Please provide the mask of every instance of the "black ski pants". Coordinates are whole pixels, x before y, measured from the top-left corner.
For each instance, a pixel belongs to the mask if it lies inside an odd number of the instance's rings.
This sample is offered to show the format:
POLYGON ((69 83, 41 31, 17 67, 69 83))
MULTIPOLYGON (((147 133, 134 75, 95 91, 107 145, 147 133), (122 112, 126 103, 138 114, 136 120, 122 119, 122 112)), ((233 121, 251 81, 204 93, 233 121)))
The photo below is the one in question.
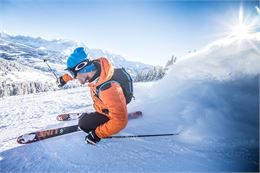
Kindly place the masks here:
POLYGON ((88 133, 93 130, 94 130, 99 126, 107 122, 108 120, 109 122, 109 118, 107 116, 100 114, 96 112, 91 112, 93 113, 83 113, 80 117, 78 124, 78 125, 80 128, 82 130, 87 133, 88 133))

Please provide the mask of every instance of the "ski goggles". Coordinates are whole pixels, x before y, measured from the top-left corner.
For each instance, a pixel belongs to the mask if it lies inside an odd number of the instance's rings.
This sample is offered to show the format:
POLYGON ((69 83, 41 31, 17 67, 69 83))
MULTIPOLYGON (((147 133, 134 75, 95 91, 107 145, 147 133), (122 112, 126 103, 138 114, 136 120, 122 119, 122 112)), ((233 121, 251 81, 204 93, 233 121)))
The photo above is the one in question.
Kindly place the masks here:
POLYGON ((76 78, 77 75, 79 71, 86 67, 87 66, 91 64, 91 60, 90 62, 87 58, 87 60, 85 60, 80 63, 74 67, 72 68, 70 68, 64 69, 68 71, 70 76, 74 78, 76 78))

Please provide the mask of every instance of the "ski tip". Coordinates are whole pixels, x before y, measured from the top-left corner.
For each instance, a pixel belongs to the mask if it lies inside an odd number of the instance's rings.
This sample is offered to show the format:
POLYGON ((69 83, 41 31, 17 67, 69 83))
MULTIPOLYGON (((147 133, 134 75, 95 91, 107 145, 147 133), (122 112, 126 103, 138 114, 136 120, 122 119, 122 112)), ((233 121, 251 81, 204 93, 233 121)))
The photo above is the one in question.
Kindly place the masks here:
POLYGON ((17 143, 21 144, 25 144, 28 143, 24 140, 23 135, 21 137, 20 135, 17 139, 17 143))
POLYGON ((26 144, 34 142, 36 140, 37 140, 36 134, 34 133, 30 133, 28 134, 22 135, 18 137, 17 138, 17 143, 22 144, 26 144))
POLYGON ((24 141, 21 137, 23 136, 19 136, 17 139, 17 143, 22 144, 23 144, 24 141))
POLYGON ((70 115, 66 113, 67 114, 61 114, 56 117, 57 121, 65 121, 69 120, 70 116, 70 115))

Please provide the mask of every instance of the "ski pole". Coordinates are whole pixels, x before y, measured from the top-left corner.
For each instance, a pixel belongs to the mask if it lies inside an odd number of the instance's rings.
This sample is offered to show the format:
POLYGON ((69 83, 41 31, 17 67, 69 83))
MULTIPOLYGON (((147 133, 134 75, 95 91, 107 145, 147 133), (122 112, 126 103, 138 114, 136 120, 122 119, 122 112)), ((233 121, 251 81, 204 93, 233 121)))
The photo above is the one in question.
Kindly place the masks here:
POLYGON ((59 80, 57 76, 54 72, 52 68, 51 68, 47 62, 47 59, 43 59, 43 60, 47 65, 52 73, 53 73, 57 80, 58 83, 59 80))
POLYGON ((114 136, 106 137, 106 139, 117 138, 133 138, 148 137, 155 137, 164 136, 168 136, 179 135, 179 133, 176 133, 172 134, 158 134, 144 135, 128 135, 118 136, 114 136))

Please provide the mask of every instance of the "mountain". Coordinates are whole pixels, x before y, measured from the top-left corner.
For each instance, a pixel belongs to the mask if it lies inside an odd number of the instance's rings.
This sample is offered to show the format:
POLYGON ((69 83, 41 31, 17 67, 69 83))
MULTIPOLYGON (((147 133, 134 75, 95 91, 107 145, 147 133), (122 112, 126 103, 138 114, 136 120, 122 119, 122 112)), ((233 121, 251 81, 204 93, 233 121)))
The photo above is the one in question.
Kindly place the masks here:
MULTIPOLYGON (((34 58, 42 59, 42 57, 47 57, 50 62, 62 64, 66 62, 68 55, 77 47, 82 46, 86 48, 90 53, 91 57, 96 58, 104 56, 110 59, 115 67, 123 67, 125 68, 134 74, 136 72, 142 71, 143 69, 152 68, 152 66, 143 63, 130 61, 127 60, 123 57, 119 55, 111 53, 107 51, 103 51, 100 49, 91 49, 87 47, 84 43, 67 40, 61 40, 63 39, 55 40, 46 40, 39 37, 35 38, 27 36, 22 36, 20 35, 16 36, 12 36, 5 33, 0 33, 0 37, 1 41, 6 41, 10 43, 13 49, 18 49, 16 53, 20 50, 28 54, 26 55, 34 56, 34 58), (25 48, 20 48, 24 46, 25 48)), ((0 49, 3 51, 8 51, 8 47, 4 47, 0 49)), ((22 56, 21 54, 18 56, 22 56)), ((23 58, 25 57, 20 57, 23 58)))
POLYGON ((169 70, 164 78, 155 82, 145 83, 134 83, 135 99, 128 106, 128 111, 142 110, 143 118, 129 121, 127 127, 118 135, 130 135, 168 133, 180 132, 179 136, 165 137, 121 139, 103 139, 95 146, 84 144, 85 133, 81 132, 50 139, 44 141, 26 145, 20 145, 16 143, 16 137, 24 133, 68 125, 77 124, 77 120, 62 123, 55 120, 57 114, 68 112, 89 112, 93 111, 91 98, 87 88, 77 88, 52 92, 10 97, 0 98, 0 126, 1 130, 0 141, 0 163, 2 172, 259 172, 259 89, 260 61, 259 57, 260 39, 260 33, 249 35, 243 39, 237 38, 227 38, 219 40, 194 53, 181 58, 169 70))
MULTIPOLYGON (((138 72, 152 68, 153 66, 137 62, 128 61, 124 57, 97 49, 90 49, 83 43, 66 40, 46 40, 40 37, 36 38, 21 35, 15 36, 9 35, 5 33, 0 33, 0 63, 1 67, 0 76, 1 81, 0 86, 0 96, 13 95, 20 93, 30 93, 21 89, 20 87, 25 85, 29 89, 33 85, 36 83, 43 86, 44 90, 56 90, 58 89, 55 83, 55 79, 49 68, 43 61, 44 58, 47 59, 54 72, 59 75, 63 74, 66 67, 66 61, 69 55, 76 47, 83 46, 88 50, 92 58, 97 58, 103 56, 109 58, 115 67, 124 67, 132 76, 134 78, 138 72), (26 73, 19 71, 22 69, 28 73, 26 73), (14 88, 22 91, 14 91, 14 88), (27 84, 30 83, 35 83, 33 84, 27 84), (28 76, 29 73, 32 74, 28 76)), ((75 86, 80 85, 76 82, 70 82, 70 86, 75 86)), ((41 88, 36 91, 41 91, 41 88)))

